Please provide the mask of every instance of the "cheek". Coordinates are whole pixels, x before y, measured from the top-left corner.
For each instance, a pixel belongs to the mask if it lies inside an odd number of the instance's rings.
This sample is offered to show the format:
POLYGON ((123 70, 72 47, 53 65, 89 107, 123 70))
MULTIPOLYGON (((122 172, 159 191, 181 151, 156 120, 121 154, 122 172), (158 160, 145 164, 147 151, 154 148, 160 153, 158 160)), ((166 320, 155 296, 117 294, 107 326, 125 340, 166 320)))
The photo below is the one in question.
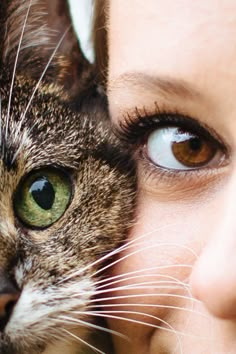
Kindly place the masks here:
MULTIPOLYGON (((148 307, 152 304, 157 304, 168 305, 169 299, 168 294, 183 292, 182 293, 186 294, 186 288, 180 284, 188 278, 191 265, 195 260, 195 252, 191 250, 194 246, 190 236, 188 230, 192 224, 185 224, 184 211, 176 212, 175 207, 159 204, 147 196, 142 196, 139 201, 139 207, 136 224, 134 226, 123 251, 119 256, 119 261, 112 270, 112 276, 118 277, 118 282, 112 285, 110 293, 115 311, 117 304, 119 310, 135 312, 136 314, 126 314, 125 317, 134 318, 138 321, 150 322, 156 325, 156 319, 147 316, 151 315, 154 316, 162 314, 164 309, 160 307, 148 307)), ((140 330, 142 335, 151 329, 147 327, 140 330)), ((128 326, 130 331, 137 327, 133 326, 128 326)), ((173 305, 175 301, 171 300, 173 305)), ((124 323, 120 326, 123 328, 124 323)))
POLYGON ((128 318, 137 321, 133 323, 124 321, 111 321, 111 326, 121 333, 128 333, 130 337, 139 333, 140 341, 152 331, 154 326, 162 326, 167 319, 172 318, 176 315, 173 306, 184 307, 190 307, 192 303, 189 285, 189 278, 201 248, 205 241, 208 225, 206 212, 213 209, 209 205, 194 206, 178 203, 161 203, 151 196, 143 192, 140 197, 137 221, 128 239, 123 252, 119 256, 119 261, 112 270, 112 276, 118 277, 118 281, 110 287, 109 295, 112 299, 109 304, 114 312, 119 310, 119 316, 128 318), (141 326, 139 322, 149 323, 149 326, 141 326))

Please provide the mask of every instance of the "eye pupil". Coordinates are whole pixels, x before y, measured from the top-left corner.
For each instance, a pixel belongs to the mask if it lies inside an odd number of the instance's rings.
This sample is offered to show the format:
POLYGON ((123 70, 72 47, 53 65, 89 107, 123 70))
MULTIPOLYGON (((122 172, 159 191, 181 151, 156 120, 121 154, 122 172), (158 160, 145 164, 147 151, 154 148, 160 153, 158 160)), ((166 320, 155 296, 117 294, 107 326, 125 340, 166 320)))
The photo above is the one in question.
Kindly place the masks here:
POLYGON ((49 210, 52 208, 55 198, 55 192, 52 185, 47 179, 46 177, 38 177, 32 184, 30 188, 30 192, 35 201, 41 208, 45 210, 49 210))
POLYGON ((180 132, 179 142, 172 142, 172 151, 174 155, 178 162, 179 162, 185 166, 190 168, 194 168, 202 166, 207 164, 214 156, 216 151, 214 146, 207 141, 197 136, 192 136, 188 133, 184 133, 180 132), (182 138, 181 136, 182 133, 182 138))
POLYGON ((200 139, 196 137, 189 140, 189 146, 192 151, 197 152, 202 149, 202 143, 201 139, 200 139))

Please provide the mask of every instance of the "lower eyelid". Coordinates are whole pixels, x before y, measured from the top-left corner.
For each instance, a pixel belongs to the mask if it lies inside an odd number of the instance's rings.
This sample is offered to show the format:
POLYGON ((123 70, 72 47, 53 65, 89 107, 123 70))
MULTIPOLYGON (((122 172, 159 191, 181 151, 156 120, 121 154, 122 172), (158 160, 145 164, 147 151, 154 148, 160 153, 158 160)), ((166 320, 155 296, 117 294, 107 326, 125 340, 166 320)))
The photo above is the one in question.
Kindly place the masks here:
POLYGON ((166 202, 175 201, 186 201, 194 199, 198 199, 210 193, 215 193, 215 190, 224 182, 222 182, 228 173, 228 164, 219 169, 218 168, 184 171, 170 171, 154 165, 149 161, 142 158, 139 153, 138 164, 139 188, 146 193, 150 193, 157 200, 166 202))

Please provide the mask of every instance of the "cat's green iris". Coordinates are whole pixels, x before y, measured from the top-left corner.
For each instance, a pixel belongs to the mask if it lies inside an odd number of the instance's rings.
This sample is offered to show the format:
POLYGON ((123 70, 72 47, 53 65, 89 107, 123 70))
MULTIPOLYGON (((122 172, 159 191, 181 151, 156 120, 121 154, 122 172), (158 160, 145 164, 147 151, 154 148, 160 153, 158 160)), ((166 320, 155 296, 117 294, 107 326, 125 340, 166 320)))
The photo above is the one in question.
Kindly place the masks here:
POLYGON ((71 182, 68 176, 61 170, 53 168, 46 168, 32 172, 20 183, 17 189, 14 200, 14 207, 16 215, 21 221, 29 227, 42 228, 48 227, 56 221, 62 216, 69 204, 71 198, 72 190, 71 182))

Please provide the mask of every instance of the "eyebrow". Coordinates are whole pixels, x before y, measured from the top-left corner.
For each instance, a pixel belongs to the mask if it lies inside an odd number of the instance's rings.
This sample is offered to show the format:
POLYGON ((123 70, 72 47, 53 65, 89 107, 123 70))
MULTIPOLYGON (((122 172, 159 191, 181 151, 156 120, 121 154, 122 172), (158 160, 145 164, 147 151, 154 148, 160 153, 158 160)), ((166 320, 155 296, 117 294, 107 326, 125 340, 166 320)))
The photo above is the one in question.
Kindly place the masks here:
POLYGON ((111 78, 108 84, 108 92, 110 92, 120 88, 123 89, 125 88, 123 87, 138 88, 151 91, 152 93, 156 91, 159 94, 163 96, 169 96, 169 95, 192 99, 193 98, 199 98, 201 95, 199 91, 195 88, 190 85, 187 81, 181 79, 177 79, 163 76, 152 76, 148 74, 140 72, 126 72, 115 78, 111 78))

